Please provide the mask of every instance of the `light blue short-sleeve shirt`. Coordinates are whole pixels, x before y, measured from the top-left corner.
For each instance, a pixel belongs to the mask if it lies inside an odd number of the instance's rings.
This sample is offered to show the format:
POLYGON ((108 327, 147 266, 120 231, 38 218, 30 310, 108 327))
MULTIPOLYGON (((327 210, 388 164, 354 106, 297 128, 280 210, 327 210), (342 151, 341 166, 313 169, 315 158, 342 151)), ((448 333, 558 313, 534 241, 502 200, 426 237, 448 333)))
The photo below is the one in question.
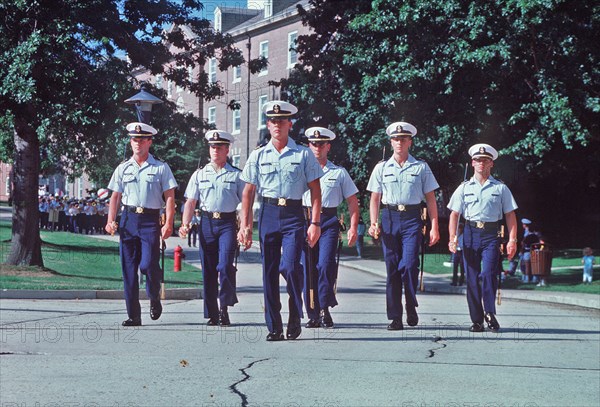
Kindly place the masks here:
MULTIPOLYGON (((322 167, 324 174, 320 179, 322 203, 322 207, 327 208, 336 207, 345 199, 358 193, 358 189, 354 183, 346 169, 327 161, 325 166, 322 167)), ((305 191, 303 198, 303 206, 311 206, 311 202, 310 191, 305 191)))
POLYGON ((163 196, 163 192, 177 187, 177 183, 169 166, 165 163, 156 159, 150 154, 147 159, 140 167, 133 158, 122 163, 115 169, 108 186, 109 189, 122 194, 122 204, 129 206, 139 206, 150 209, 159 209, 164 205, 163 196))
POLYGON ((504 214, 516 210, 518 207, 511 192, 507 186, 501 182, 490 176, 482 186, 473 176, 470 180, 463 183, 455 190, 447 206, 451 210, 463 214, 465 219, 471 221, 494 222, 501 220, 504 214))
POLYGON ((198 201, 202 210, 212 212, 234 212, 241 201, 243 191, 245 184, 240 178, 241 171, 228 163, 219 172, 210 164, 194 172, 190 178, 184 196, 189 199, 193 199, 198 201))
POLYGON ((386 161, 378 163, 375 167, 372 173, 367 186, 367 191, 378 193, 382 193, 382 203, 392 205, 415 205, 425 201, 425 194, 440 188, 430 168, 426 162, 415 159, 413 156, 409 155, 407 160, 402 167, 396 161, 393 156, 386 161))
POLYGON ((243 181, 257 186, 257 191, 260 196, 271 198, 302 199, 304 192, 308 190, 308 184, 324 175, 321 167, 311 151, 306 147, 298 145, 293 139, 288 138, 288 142, 280 154, 274 146, 271 141, 265 146, 255 150, 251 153, 241 175, 243 181))

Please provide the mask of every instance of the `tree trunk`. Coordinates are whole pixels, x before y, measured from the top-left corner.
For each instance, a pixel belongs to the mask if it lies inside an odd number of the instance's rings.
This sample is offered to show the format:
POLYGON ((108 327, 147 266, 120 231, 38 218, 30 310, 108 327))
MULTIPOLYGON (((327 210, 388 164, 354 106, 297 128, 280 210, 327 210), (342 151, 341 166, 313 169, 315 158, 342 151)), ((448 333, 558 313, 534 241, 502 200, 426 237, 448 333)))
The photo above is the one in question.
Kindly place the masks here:
POLYGON ((40 151, 39 140, 35 131, 23 117, 15 117, 14 123, 15 127, 14 136, 15 151, 14 156, 14 191, 12 219, 12 238, 10 252, 6 263, 12 265, 35 266, 44 267, 41 250, 41 241, 39 227, 38 194, 38 188, 40 168, 40 151))

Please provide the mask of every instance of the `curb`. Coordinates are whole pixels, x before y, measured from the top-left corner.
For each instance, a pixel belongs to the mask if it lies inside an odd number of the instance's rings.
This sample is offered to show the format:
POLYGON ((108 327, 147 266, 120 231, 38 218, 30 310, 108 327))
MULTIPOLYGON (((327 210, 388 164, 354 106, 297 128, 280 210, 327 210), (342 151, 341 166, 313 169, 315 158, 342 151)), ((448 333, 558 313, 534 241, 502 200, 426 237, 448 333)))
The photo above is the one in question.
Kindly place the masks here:
MULTIPOLYGON (((5 289, 0 291, 0 299, 26 299, 49 300, 67 300, 90 299, 121 300, 125 298, 123 290, 19 290, 5 289)), ((182 288, 178 289, 166 289, 166 300, 185 300, 202 299, 201 289, 190 288, 182 288)), ((140 300, 148 300, 145 290, 140 290, 140 300)))
MULTIPOLYGON (((544 302, 582 307, 591 309, 600 310, 600 295, 592 294, 553 292, 547 291, 541 292, 503 289, 501 292, 501 299, 512 299, 537 302, 544 302)), ((462 287, 445 286, 447 280, 442 284, 439 276, 425 273, 425 276, 431 280, 437 279, 437 281, 427 285, 427 278, 426 283, 425 292, 450 294, 459 295, 466 295, 466 288, 462 287)), ((367 267, 351 262, 339 260, 340 265, 377 276, 386 280, 386 272, 381 270, 367 267)))

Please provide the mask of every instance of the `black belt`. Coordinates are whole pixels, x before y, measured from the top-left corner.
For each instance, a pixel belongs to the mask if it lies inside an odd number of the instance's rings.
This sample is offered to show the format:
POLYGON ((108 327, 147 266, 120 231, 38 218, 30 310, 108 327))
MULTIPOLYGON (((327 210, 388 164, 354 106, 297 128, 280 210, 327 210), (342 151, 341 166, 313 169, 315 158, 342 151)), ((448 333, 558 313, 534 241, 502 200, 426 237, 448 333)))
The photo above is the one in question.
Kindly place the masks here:
POLYGON ((202 215, 212 219, 219 219, 228 220, 235 219, 236 217, 236 213, 235 211, 231 212, 210 212, 202 210, 202 215))
MULTIPOLYGON (((321 210, 321 214, 324 214, 330 216, 337 216, 337 207, 322 207, 321 210)), ((306 209, 312 208, 310 207, 303 207, 306 209)))
POLYGON ((154 209, 135 206, 124 205, 124 210, 125 210, 129 212, 140 214, 148 214, 157 215, 160 213, 160 209, 154 209))
POLYGON ((467 221, 470 226, 478 229, 491 230, 498 230, 500 222, 498 221, 492 222, 472 221, 467 221))
POLYGON ((275 198, 263 197, 263 203, 285 207, 301 207, 302 205, 302 200, 300 199, 275 198))
POLYGON ((421 204, 406 205, 399 204, 397 205, 383 204, 382 207, 388 209, 393 210, 399 212, 405 212, 419 209, 421 208, 421 204))

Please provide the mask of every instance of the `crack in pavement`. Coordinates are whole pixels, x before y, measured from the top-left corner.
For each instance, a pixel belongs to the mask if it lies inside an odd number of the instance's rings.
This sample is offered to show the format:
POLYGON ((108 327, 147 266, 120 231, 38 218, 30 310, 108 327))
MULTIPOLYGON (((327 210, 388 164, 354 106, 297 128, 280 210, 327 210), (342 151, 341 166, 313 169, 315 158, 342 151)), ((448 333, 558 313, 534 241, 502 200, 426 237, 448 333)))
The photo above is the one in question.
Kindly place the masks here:
POLYGON ((247 370, 257 363, 269 360, 269 357, 264 359, 256 360, 247 365, 246 367, 239 369, 245 377, 228 387, 234 393, 241 397, 242 407, 248 407, 248 402, 247 395, 238 390, 237 387, 240 384, 250 379, 250 375, 246 373, 246 369, 247 370))
MULTIPOLYGON (((441 343, 442 346, 437 348, 433 348, 429 350, 428 349, 429 355, 428 354, 427 358, 433 358, 435 355, 435 351, 442 349, 448 346, 444 343, 441 343)), ((439 336, 436 336, 431 340, 435 343, 439 343, 445 340, 445 339, 439 336)))

